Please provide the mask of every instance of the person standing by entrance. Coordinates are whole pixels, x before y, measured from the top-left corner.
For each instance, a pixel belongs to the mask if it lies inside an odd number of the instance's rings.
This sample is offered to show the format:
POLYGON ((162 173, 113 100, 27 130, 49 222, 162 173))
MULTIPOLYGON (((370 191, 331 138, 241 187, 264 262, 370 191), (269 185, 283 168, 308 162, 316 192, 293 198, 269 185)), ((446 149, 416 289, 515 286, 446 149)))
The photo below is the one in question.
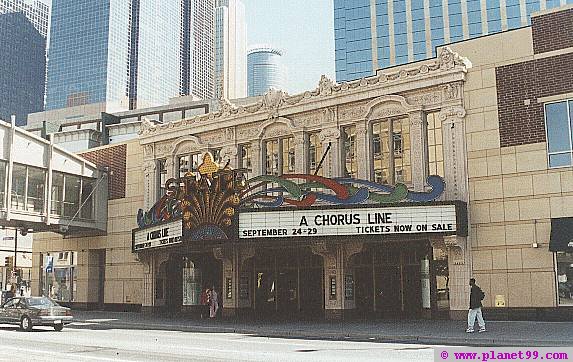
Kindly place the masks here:
POLYGON ((217 314, 219 307, 218 294, 216 291, 214 285, 211 289, 210 296, 210 318, 214 318, 218 315, 217 314))
POLYGON ((209 291, 207 287, 206 287, 204 288, 203 288, 201 293, 200 296, 200 316, 202 320, 205 317, 209 314, 210 305, 209 296, 209 291))
POLYGON ((477 317, 479 328, 480 326, 479 332, 486 332, 485 323, 482 314, 482 303, 481 301, 485 298, 485 294, 478 285, 476 285, 474 278, 470 278, 469 285, 471 286, 470 299, 470 303, 468 315, 468 327, 466 331, 468 333, 474 332, 474 326, 476 318, 477 317))

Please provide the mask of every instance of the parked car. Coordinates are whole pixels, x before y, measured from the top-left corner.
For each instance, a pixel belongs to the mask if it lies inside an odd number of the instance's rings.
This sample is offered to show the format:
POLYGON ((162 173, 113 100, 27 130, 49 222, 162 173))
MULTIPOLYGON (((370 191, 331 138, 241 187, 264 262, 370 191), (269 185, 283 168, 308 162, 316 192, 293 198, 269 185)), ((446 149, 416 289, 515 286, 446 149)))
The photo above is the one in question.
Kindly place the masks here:
POLYGON ((0 323, 18 324, 23 331, 31 331, 34 326, 52 326, 57 331, 61 331, 66 324, 72 323, 73 317, 70 309, 59 305, 52 300, 46 297, 15 297, 5 302, 0 308, 0 323))

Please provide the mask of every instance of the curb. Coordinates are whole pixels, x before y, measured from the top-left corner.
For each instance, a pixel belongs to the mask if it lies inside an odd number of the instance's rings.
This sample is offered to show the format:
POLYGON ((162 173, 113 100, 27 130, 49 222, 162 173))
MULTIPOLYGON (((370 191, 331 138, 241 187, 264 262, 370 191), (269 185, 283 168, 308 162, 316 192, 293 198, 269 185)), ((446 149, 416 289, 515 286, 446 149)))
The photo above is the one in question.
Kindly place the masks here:
MULTIPOLYGON (((258 328, 192 325, 160 323, 151 324, 147 323, 113 321, 96 322, 101 326, 143 329, 174 330, 187 332, 253 334, 260 337, 292 339, 297 338, 326 340, 383 343, 429 344, 436 345, 465 346, 530 346, 543 347, 562 346, 568 341, 533 340, 494 338, 440 337, 413 335, 402 335, 380 336, 370 334, 335 332, 306 331, 302 330, 274 330, 263 327, 258 328)), ((74 322, 83 323, 96 323, 86 319, 75 319, 74 322)), ((74 328, 73 323, 70 327, 74 328)))

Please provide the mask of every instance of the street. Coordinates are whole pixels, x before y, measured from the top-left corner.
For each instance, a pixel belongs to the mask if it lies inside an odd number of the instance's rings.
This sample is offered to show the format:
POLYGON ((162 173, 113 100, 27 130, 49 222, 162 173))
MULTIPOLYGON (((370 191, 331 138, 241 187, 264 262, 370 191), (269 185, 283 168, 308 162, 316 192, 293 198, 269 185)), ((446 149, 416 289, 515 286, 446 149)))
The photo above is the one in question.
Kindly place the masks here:
POLYGON ((226 333, 198 333, 167 330, 117 329, 95 322, 77 322, 56 333, 52 328, 37 327, 31 332, 20 332, 16 326, 0 325, 0 361, 28 360, 41 361, 140 361, 144 360, 165 361, 353 361, 379 361, 383 355, 385 361, 433 361, 433 346, 424 345, 360 342, 272 338, 260 337, 246 334, 226 333))

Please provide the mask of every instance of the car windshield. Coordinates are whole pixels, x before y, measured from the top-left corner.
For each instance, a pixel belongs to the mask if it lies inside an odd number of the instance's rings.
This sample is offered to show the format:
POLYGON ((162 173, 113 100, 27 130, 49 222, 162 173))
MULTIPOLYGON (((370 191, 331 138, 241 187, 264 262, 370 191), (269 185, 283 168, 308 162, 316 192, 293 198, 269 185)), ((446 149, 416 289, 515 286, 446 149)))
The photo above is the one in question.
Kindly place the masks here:
POLYGON ((48 307, 53 307, 58 306, 58 304, 50 299, 45 297, 35 297, 31 298, 27 298, 27 303, 29 306, 48 307))

